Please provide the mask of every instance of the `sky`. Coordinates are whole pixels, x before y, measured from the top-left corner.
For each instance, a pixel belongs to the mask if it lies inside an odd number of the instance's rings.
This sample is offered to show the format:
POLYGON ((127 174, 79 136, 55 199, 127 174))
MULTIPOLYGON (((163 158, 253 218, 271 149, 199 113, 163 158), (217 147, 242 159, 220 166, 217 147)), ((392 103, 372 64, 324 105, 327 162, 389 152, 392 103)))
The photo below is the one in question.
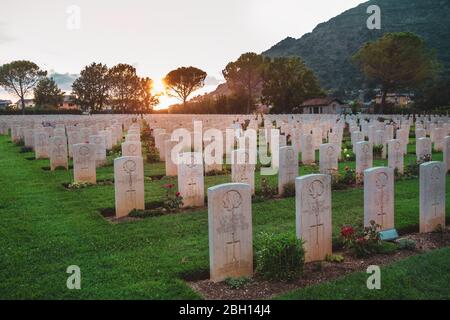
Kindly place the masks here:
MULTIPOLYGON (((213 90, 223 79, 221 72, 228 62, 236 60, 242 53, 249 52, 261 53, 288 36, 298 38, 313 30, 315 26, 365 1, 363 0, 174 0, 169 1, 149 0, 16 0, 12 1, 0 0, 0 64, 22 59, 31 60, 50 73, 55 74, 63 90, 70 90, 70 85, 83 67, 93 62, 101 62, 111 66, 121 62, 133 65, 140 76, 148 76, 154 80, 156 89, 162 89, 161 79, 170 71, 181 66, 195 66, 207 72, 208 76, 205 88, 195 94, 213 90)), ((163 98, 160 108, 172 104, 177 100, 163 98)), ((16 98, 1 91, 0 98, 16 101, 16 98)))

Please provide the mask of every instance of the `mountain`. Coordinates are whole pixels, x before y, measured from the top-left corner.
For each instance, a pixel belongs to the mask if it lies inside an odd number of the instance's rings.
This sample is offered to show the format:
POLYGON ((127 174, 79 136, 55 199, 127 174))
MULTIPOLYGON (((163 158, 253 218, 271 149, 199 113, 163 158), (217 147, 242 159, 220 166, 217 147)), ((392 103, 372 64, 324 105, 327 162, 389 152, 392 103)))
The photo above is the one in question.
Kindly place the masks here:
POLYGON ((430 48, 435 50, 436 56, 443 67, 443 74, 450 75, 450 0, 375 0, 366 2, 346 11, 324 23, 319 24, 312 32, 304 35, 298 39, 288 37, 262 54, 271 57, 300 56, 315 73, 324 88, 329 89, 361 89, 363 85, 363 77, 350 60, 352 56, 364 43, 377 39, 385 33, 407 31, 415 33, 422 37, 430 48), (381 10, 381 30, 371 30, 367 28, 366 22, 370 15, 366 13, 368 5, 378 5, 381 10))

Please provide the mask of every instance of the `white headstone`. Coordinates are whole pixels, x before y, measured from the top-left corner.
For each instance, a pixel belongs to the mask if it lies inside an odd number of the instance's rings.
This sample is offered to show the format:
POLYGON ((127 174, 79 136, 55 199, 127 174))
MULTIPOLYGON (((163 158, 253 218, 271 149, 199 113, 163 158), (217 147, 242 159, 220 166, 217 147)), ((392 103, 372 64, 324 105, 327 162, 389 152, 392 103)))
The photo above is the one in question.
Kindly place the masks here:
POLYGON ((332 175, 338 173, 338 146, 333 144, 329 143, 327 144, 321 144, 319 151, 319 158, 320 174, 330 174, 332 175))
POLYGON ((297 238, 301 239, 305 242, 304 246, 306 251, 305 258, 305 262, 318 261, 324 260, 327 255, 332 253, 332 231, 331 198, 331 178, 329 175, 317 174, 312 175, 308 175, 296 178, 296 230, 297 238))
POLYGON ((388 167, 394 170, 397 169, 399 173, 399 174, 403 174, 404 170, 404 159, 402 142, 397 139, 393 139, 388 141, 388 167))
POLYGON ((89 143, 94 145, 95 147, 95 162, 97 167, 101 166, 106 164, 106 140, 104 135, 91 135, 89 139, 89 143))
POLYGON ((64 167, 67 171, 68 167, 67 141, 65 137, 61 136, 55 136, 50 139, 50 163, 51 171, 54 171, 58 167, 64 167))
POLYGON ((252 223, 251 188, 248 184, 231 183, 208 188, 208 213, 209 235, 210 275, 210 280, 216 282, 222 281, 228 278, 251 277, 253 274, 253 256, 252 223))
POLYGON ((232 174, 232 182, 236 183, 240 183, 249 184, 251 187, 252 194, 256 193, 255 192, 255 182, 254 184, 255 165, 250 163, 250 158, 249 151, 244 149, 240 149, 232 151, 232 157, 233 161, 231 166, 232 174))
POLYGON ((313 140, 313 136, 310 134, 303 134, 302 137, 301 147, 301 151, 302 163, 305 164, 311 164, 315 162, 315 152, 313 140))
POLYGON ((180 162, 178 165, 178 187, 182 197, 183 197, 183 207, 197 207, 204 206, 204 182, 203 167, 202 154, 198 152, 185 152, 180 155, 180 162))
POLYGON ((374 221, 381 226, 382 230, 390 229, 394 228, 394 169, 383 167, 376 167, 366 170, 364 173, 364 225, 369 226, 371 221, 374 221))
POLYGON ((73 163, 74 181, 77 183, 89 183, 96 184, 96 154, 97 146, 93 144, 82 143, 73 145, 73 163))
POLYGON ((355 172, 359 181, 362 181, 362 178, 365 170, 369 169, 369 168, 373 167, 373 151, 372 147, 370 143, 365 141, 360 142, 356 143, 356 170, 355 172))
POLYGON ((281 196, 284 192, 284 187, 289 184, 295 185, 295 180, 299 174, 298 171, 298 157, 295 152, 294 148, 290 146, 282 147, 280 149, 279 159, 280 163, 278 175, 278 191, 281 196))
POLYGON ((114 160, 114 172, 115 194, 116 217, 120 218, 128 215, 133 209, 144 210, 145 208, 144 193, 144 180, 143 157, 121 157, 114 160))
POLYGON ((446 172, 444 163, 440 162, 428 162, 420 165, 420 232, 423 233, 431 232, 435 231, 438 226, 445 227, 446 199, 446 195, 445 191, 446 185, 445 178, 446 180, 446 172))
POLYGON ((418 162, 422 162, 426 159, 431 161, 432 153, 432 142, 430 138, 422 137, 424 138, 420 138, 416 139, 416 154, 417 160, 418 162))

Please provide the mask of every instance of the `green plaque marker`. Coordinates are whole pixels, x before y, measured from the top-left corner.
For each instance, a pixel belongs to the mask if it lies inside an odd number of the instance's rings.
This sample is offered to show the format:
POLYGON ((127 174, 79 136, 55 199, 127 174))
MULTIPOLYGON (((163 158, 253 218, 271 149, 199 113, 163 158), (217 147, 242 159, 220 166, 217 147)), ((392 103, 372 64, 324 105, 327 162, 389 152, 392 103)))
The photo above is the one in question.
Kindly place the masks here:
POLYGON ((380 237, 382 241, 392 241, 398 238, 399 236, 395 228, 391 229, 388 229, 380 232, 380 237))

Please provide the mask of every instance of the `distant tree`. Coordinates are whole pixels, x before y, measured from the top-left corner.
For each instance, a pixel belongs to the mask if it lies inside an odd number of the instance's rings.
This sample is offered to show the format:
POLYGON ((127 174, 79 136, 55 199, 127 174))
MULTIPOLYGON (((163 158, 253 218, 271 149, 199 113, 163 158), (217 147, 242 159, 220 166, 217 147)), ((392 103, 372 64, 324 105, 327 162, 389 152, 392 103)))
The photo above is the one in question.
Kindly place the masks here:
POLYGON ((110 69, 108 74, 110 94, 109 97, 109 101, 114 111, 129 113, 127 112, 136 112, 139 107, 138 95, 140 90, 140 79, 137 75, 134 67, 128 64, 118 64, 110 69))
POLYGON ((99 63, 93 63, 90 65, 85 67, 80 73, 80 77, 75 80, 72 86, 74 96, 76 96, 75 103, 79 105, 83 110, 96 111, 103 110, 109 98, 109 88, 108 69, 106 65, 99 63))
POLYGON ((421 88, 416 91, 414 100, 414 104, 418 111, 425 111, 432 112, 437 111, 440 109, 448 109, 450 106, 450 76, 443 74, 438 78, 428 82, 421 88))
POLYGON ((186 102, 191 93, 203 87, 204 83, 207 73, 197 68, 193 67, 180 67, 179 69, 173 70, 167 74, 163 81, 168 95, 174 97, 178 99, 186 106, 186 102))
POLYGON ((247 101, 247 97, 244 95, 234 94, 226 95, 222 94, 217 96, 211 97, 210 95, 206 95, 194 100, 188 101, 185 105, 179 104, 169 107, 169 113, 177 114, 178 113, 205 114, 235 114, 242 113, 242 109, 246 108, 247 101))
POLYGON ((247 98, 247 106, 246 113, 248 114, 253 110, 255 97, 261 89, 263 79, 262 77, 265 65, 265 61, 264 57, 255 53, 245 53, 240 56, 237 61, 228 63, 226 67, 222 72, 226 80, 229 87, 235 94, 239 94, 239 92, 243 92, 247 98))
POLYGON ((296 57, 288 58, 283 57, 281 58, 276 58, 268 64, 263 77, 262 102, 268 105, 272 105, 271 111, 275 113, 291 113, 293 109, 300 106, 305 100, 316 97, 323 96, 324 94, 317 79, 312 71, 306 67, 305 63, 301 59, 296 57))
POLYGON ((383 113, 386 102, 386 97, 388 92, 402 88, 413 88, 419 86, 427 79, 433 76, 437 65, 431 52, 427 49, 424 41, 418 36, 412 33, 406 32, 388 33, 381 38, 373 42, 367 43, 353 56, 354 62, 359 66, 366 77, 370 81, 374 81, 381 86, 382 99, 379 113, 383 113))
POLYGON ((7 91, 16 94, 21 101, 22 113, 25 114, 25 98, 36 85, 41 78, 46 76, 47 72, 42 70, 33 62, 24 60, 19 60, 0 66, 0 85, 7 91))
POLYGON ((142 110, 147 112, 152 111, 155 106, 159 103, 159 98, 158 96, 153 94, 152 91, 154 83, 152 79, 151 79, 147 77, 140 79, 140 84, 138 92, 138 100, 141 106, 142 110))
POLYGON ((52 108, 56 108, 63 103, 64 99, 64 93, 58 87, 56 83, 53 78, 49 78, 45 77, 39 81, 34 89, 34 99, 36 107, 52 108))

